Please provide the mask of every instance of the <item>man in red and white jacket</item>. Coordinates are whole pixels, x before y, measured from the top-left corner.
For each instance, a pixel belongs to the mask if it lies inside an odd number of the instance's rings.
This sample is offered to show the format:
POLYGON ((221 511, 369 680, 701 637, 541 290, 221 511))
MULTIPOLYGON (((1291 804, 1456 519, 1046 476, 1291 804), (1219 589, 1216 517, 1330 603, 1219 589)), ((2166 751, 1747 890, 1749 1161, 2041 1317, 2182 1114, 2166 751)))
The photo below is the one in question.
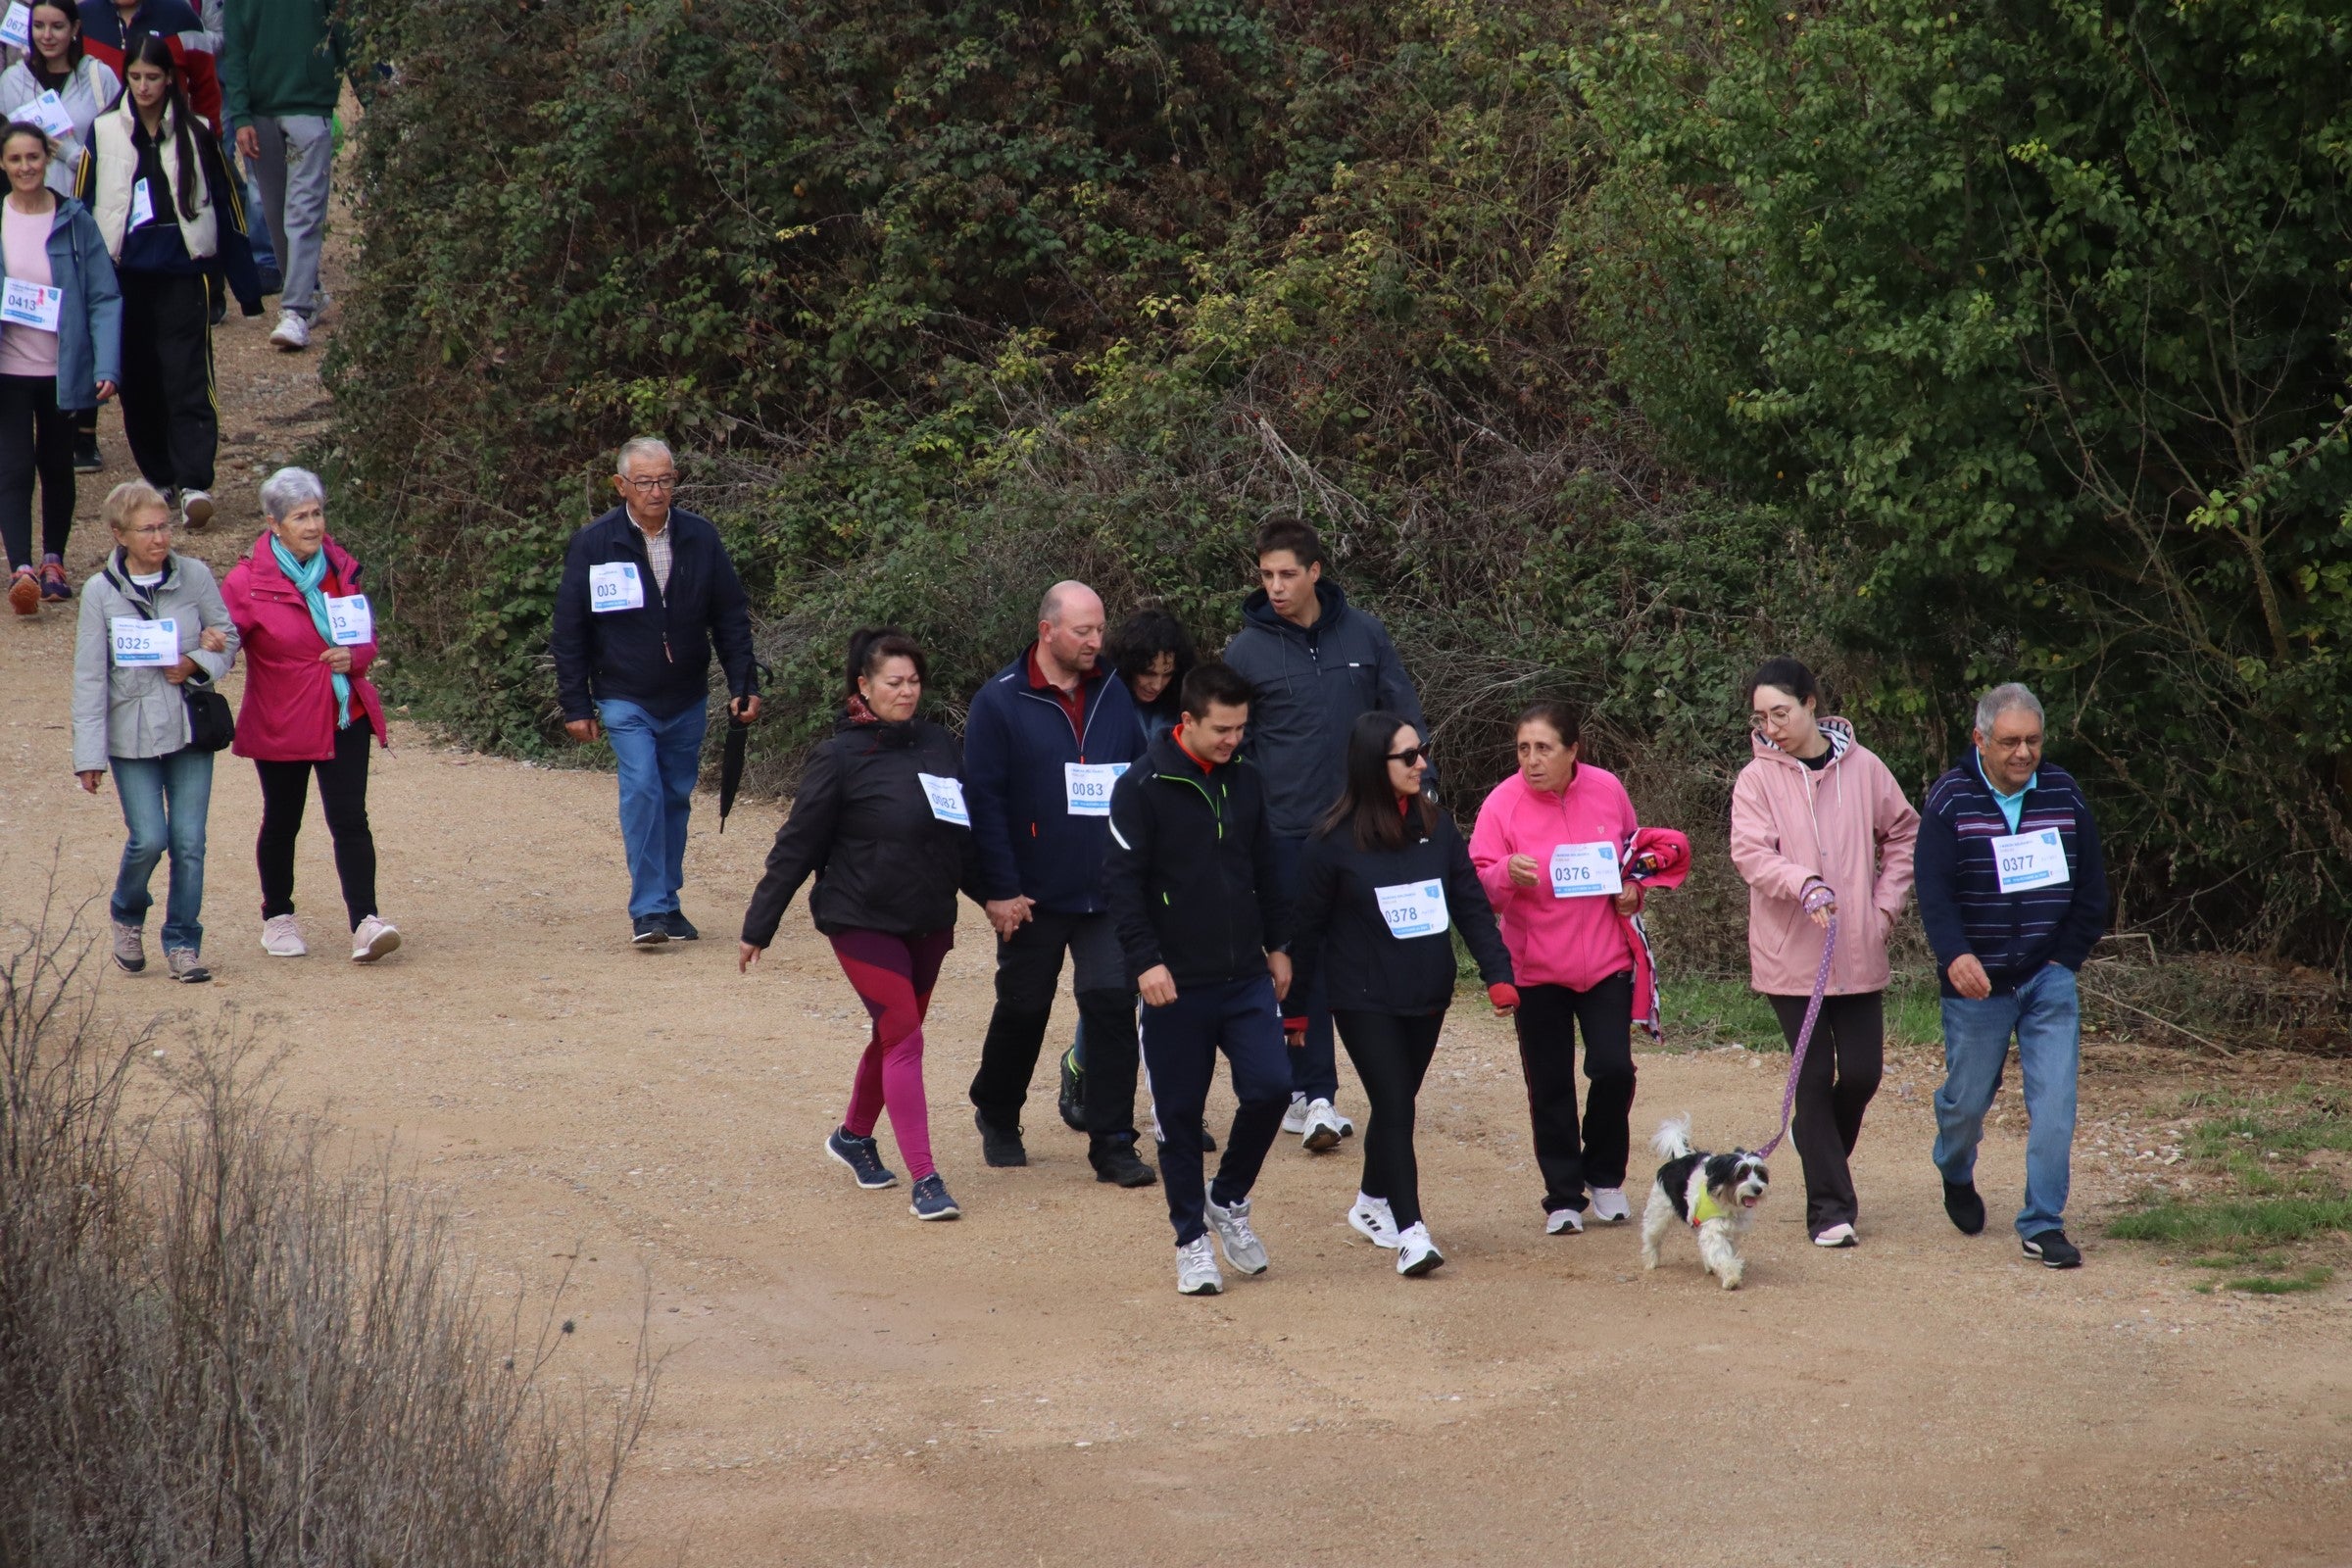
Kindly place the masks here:
POLYGON ((218 137, 225 137, 222 94, 217 69, 215 39, 187 0, 137 0, 125 7, 111 0, 82 0, 79 9, 84 52, 104 64, 122 80, 128 40, 139 31, 164 36, 175 61, 191 107, 218 137))

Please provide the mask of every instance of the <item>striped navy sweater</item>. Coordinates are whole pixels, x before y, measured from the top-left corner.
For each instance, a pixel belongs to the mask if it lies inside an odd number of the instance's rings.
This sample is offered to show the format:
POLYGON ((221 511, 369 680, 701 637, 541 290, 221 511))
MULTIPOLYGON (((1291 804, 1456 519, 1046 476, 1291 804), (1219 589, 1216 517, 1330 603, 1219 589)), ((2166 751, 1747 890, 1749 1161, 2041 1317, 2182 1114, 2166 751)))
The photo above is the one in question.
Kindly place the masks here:
POLYGON ((1923 804, 1916 852, 1916 887, 1922 921, 1938 961, 1943 996, 1958 996, 1947 977, 1950 963, 1967 953, 1980 959, 1997 994, 2012 991, 2052 960, 2078 970, 2104 930, 2109 906, 2099 837, 2089 807, 2070 773, 2045 761, 2024 799, 2016 833, 2055 830, 2061 836, 2070 877, 2064 884, 2001 893, 1990 842, 2013 833, 1971 750, 1961 764, 1936 780, 1923 804))

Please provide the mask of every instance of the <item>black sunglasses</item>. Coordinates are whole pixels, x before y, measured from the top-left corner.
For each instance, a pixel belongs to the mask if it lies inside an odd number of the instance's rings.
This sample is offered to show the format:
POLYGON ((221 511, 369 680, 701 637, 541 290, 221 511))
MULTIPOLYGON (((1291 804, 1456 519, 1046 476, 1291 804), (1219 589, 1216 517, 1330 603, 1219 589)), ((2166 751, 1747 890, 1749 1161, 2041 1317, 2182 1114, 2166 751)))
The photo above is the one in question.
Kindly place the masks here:
POLYGON ((1393 754, 1387 754, 1387 760, 1409 767, 1419 760, 1430 759, 1431 749, 1429 745, 1423 744, 1393 754))

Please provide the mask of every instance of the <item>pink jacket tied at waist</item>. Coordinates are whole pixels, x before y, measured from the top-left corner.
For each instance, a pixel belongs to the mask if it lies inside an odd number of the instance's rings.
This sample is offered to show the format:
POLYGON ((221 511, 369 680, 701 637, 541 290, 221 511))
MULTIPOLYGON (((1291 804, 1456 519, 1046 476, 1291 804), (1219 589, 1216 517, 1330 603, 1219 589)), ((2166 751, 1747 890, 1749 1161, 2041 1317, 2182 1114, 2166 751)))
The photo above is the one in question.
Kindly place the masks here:
MULTIPOLYGON (((257 760, 299 761, 330 760, 334 756, 337 712, 330 671, 320 658, 329 645, 319 636, 302 592, 283 574, 270 546, 272 535, 266 530, 221 584, 222 599, 241 639, 248 675, 232 751, 257 760)), ((365 674, 376 656, 377 644, 371 640, 351 647, 350 678, 355 723, 366 722, 388 745, 380 698, 365 674)), ((357 562, 329 535, 320 544, 329 557, 324 592, 337 597, 360 591, 357 562)))
POLYGON ((1840 933, 1831 967, 1827 995, 1882 992, 1890 981, 1886 937, 1911 888, 1918 816, 1884 762, 1855 740, 1845 719, 1831 717, 1818 720, 1833 747, 1833 759, 1817 772, 1758 735, 1751 738, 1754 756, 1736 780, 1731 812, 1731 858, 1750 889, 1751 984, 1764 995, 1804 996, 1811 992, 1823 953, 1823 932, 1806 917, 1799 903, 1807 882, 1819 877, 1837 895, 1840 933))

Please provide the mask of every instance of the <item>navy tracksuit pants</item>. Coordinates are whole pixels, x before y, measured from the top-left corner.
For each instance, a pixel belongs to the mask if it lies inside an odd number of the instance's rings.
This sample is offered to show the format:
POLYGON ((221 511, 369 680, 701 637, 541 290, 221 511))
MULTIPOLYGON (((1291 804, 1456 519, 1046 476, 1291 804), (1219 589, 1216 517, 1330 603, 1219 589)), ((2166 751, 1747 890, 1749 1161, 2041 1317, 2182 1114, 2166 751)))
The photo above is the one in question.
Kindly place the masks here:
POLYGON ((1159 1147, 1160 1174, 1179 1247, 1205 1232, 1202 1153, 1198 1137, 1219 1049, 1226 1054, 1239 1105, 1224 1147, 1212 1193, 1221 1207, 1249 1197, 1290 1102, 1292 1069, 1270 975, 1261 973, 1250 979, 1217 983, 1182 982, 1175 1003, 1143 1008, 1141 1051, 1165 1141, 1159 1147))

